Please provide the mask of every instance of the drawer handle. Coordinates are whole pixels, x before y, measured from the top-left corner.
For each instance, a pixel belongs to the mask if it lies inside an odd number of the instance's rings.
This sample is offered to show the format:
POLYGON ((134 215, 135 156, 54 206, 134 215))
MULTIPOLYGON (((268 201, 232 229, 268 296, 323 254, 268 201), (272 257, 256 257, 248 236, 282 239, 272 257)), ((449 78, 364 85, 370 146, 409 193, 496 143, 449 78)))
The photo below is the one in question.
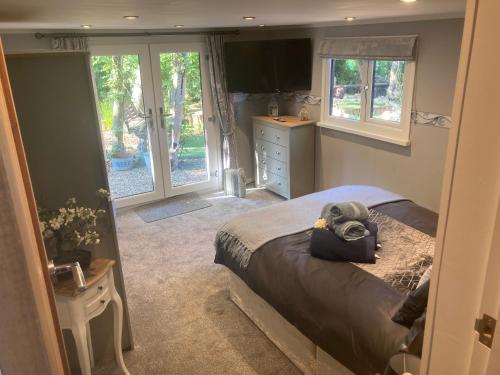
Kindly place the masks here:
POLYGON ((263 159, 262 164, 266 164, 266 160, 264 160, 263 159))
POLYGON ((282 154, 278 151, 276 151, 276 154, 278 155, 282 154))
POLYGON ((264 151, 265 150, 264 146, 261 146, 261 150, 264 151))
POLYGON ((98 290, 101 290, 102 292, 103 288, 102 286, 98 286, 98 290))
POLYGON ((281 186, 283 184, 280 182, 279 181, 278 186, 281 186))
POLYGON ((105 304, 106 302, 106 300, 100 300, 101 305, 102 304, 105 304))
POLYGON ((276 139, 279 140, 280 140, 280 136, 276 136, 276 139))
POLYGON ((280 171, 281 171, 281 167, 278 167, 277 170, 280 171))
POLYGON ((262 130, 260 130, 261 135, 264 135, 264 131, 262 130))

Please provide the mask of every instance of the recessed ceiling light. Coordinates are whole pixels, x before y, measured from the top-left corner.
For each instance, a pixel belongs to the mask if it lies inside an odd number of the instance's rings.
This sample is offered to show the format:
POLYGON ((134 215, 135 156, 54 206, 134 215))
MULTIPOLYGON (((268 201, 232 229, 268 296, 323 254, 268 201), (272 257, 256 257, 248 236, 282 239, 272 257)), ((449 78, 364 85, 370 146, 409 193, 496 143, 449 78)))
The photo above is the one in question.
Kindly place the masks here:
POLYGON ((133 15, 127 15, 122 17, 125 19, 130 20, 135 20, 139 18, 139 16, 133 15))
POLYGON ((257 17, 253 16, 244 16, 243 18, 242 16, 243 20, 253 20, 257 17))
POLYGON ((89 24, 85 24, 80 26, 82 27, 80 28, 89 29, 93 26, 89 24))
POLYGON ((344 19, 349 22, 356 20, 356 17, 345 17, 344 19))
POLYGON ((400 0, 401 2, 408 3, 416 2, 418 0, 400 0))
POLYGON ((184 26, 185 25, 177 24, 179 25, 174 25, 175 28, 183 28, 184 26))
POLYGON ((265 25, 264 24, 260 24, 257 26, 261 27, 265 27, 265 25))

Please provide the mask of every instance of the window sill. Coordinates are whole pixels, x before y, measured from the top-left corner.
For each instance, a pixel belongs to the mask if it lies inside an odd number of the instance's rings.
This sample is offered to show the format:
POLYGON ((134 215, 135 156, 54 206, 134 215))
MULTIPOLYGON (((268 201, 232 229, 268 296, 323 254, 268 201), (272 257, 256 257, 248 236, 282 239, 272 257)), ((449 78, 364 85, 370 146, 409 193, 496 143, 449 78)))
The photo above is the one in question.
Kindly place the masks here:
POLYGON ((321 127, 335 130, 360 136, 390 143, 395 144, 401 146, 407 147, 411 144, 409 139, 400 139, 395 137, 387 136, 371 132, 367 130, 353 129, 353 128, 337 124, 331 124, 323 122, 318 122, 317 126, 321 127))

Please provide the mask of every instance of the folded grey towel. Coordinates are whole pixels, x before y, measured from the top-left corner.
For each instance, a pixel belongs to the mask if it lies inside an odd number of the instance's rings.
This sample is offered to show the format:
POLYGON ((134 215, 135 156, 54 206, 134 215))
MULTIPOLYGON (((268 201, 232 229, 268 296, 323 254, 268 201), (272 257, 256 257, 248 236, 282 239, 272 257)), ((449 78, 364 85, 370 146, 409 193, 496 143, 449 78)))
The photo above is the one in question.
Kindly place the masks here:
POLYGON ((369 215, 369 211, 367 207, 363 204, 359 202, 355 201, 350 202, 332 203, 325 205, 322 210, 321 217, 325 218, 330 227, 333 227, 337 223, 348 221, 357 221, 366 220, 369 215))
POLYGON ((343 239, 347 241, 352 241, 360 239, 370 235, 370 233, 362 223, 358 221, 350 220, 352 221, 348 221, 336 224, 333 226, 333 230, 338 237, 343 239))

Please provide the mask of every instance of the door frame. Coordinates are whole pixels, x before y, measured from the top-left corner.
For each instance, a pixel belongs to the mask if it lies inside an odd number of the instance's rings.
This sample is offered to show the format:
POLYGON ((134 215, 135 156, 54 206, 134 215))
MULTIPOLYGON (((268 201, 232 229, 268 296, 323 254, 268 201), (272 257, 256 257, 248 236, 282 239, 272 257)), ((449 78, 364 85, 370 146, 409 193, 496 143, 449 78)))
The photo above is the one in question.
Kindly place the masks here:
MULTIPOLYGON (((498 94, 500 75, 495 65, 500 57, 499 50, 490 47, 497 44, 500 28, 496 15, 500 10, 499 0, 467 0, 466 13, 452 115, 452 125, 450 132, 442 194, 433 271, 430 287, 421 369, 420 374, 484 374, 488 365, 490 349, 477 341, 479 336, 475 329, 475 321, 485 313, 496 318, 500 302, 498 269, 491 269, 492 262, 498 262, 498 242, 500 219, 498 211, 500 196, 500 129, 497 125, 500 121, 498 94)), ((498 337, 492 342, 498 346, 498 337)))
MULTIPOLYGON (((198 52, 200 57, 200 71, 201 83, 203 120, 204 124, 208 163, 207 164, 209 177, 208 181, 198 183, 188 184, 176 187, 171 185, 171 179, 170 158, 166 148, 160 147, 162 154, 164 186, 166 197, 170 197, 191 192, 209 190, 217 188, 220 184, 219 178, 222 173, 216 173, 220 168, 221 161, 220 148, 220 132, 214 119, 213 106, 211 95, 207 56, 208 53, 206 43, 200 42, 179 42, 175 43, 161 43, 149 44, 151 60, 154 95, 156 102, 157 123, 161 123, 160 112, 159 108, 163 106, 163 96, 161 80, 161 73, 159 61, 159 54, 163 53, 178 52, 198 52)), ((168 144, 167 133, 166 128, 159 131, 160 139, 160 143, 168 144)))
MULTIPOLYGON (((112 37, 108 38, 89 38, 89 50, 92 55, 135 54, 139 55, 145 109, 152 108, 154 115, 152 119, 154 131, 150 135, 152 161, 153 161, 155 191, 134 196, 113 199, 117 208, 123 208, 143 204, 186 193, 212 191, 222 188, 222 174, 221 135, 216 122, 209 119, 213 118, 213 104, 210 90, 204 88, 210 88, 208 65, 206 57, 207 49, 205 38, 196 37, 183 37, 179 38, 165 37, 112 37), (156 98, 162 98, 161 85, 154 84, 155 78, 159 77, 159 62, 152 58, 152 51, 173 52, 185 50, 187 48, 200 52, 200 62, 204 124, 207 131, 206 135, 209 163, 209 171, 210 179, 205 183, 189 184, 177 187, 170 187, 170 176, 169 155, 159 143, 167 144, 166 132, 160 127, 161 121, 159 110, 160 103, 156 103, 156 98)), ((93 70, 91 68, 96 103, 99 103, 93 70)), ((99 111, 99 121, 100 131, 102 130, 101 117, 99 111)), ((100 111, 99 105, 96 110, 100 111)))
MULTIPOLYGON (((3 340, 7 340, 14 349, 34 345, 35 337, 39 336, 43 347, 37 349, 38 357, 35 362, 47 362, 47 373, 61 375, 70 373, 62 334, 57 314, 54 293, 48 270, 48 265, 44 243, 39 226, 37 210, 16 112, 9 81, 2 43, 0 38, 0 168, 4 169, 7 176, 7 186, 11 195, 10 203, 14 208, 14 215, 17 221, 12 224, 13 229, 18 231, 19 239, 19 248, 14 251, 6 252, 7 259, 11 256, 12 260, 16 259, 25 264, 25 269, 21 270, 9 266, 3 269, 5 279, 12 280, 12 284, 0 285, 0 288, 9 288, 10 292, 3 295, 15 297, 12 291, 25 295, 27 299, 31 299, 35 315, 30 317, 35 323, 32 337, 27 337, 16 334, 12 337, 8 333, 14 333, 16 328, 11 326, 3 340), (20 271, 27 272, 29 278, 25 279, 20 283, 20 271)), ((31 369, 23 354, 12 350, 2 354, 1 366, 14 368, 19 371, 31 369)), ((26 310, 17 311, 20 317, 26 317, 26 310)), ((20 318, 15 324, 21 326, 26 323, 20 318)), ((16 308, 7 301, 5 303, 7 308, 16 308)))

